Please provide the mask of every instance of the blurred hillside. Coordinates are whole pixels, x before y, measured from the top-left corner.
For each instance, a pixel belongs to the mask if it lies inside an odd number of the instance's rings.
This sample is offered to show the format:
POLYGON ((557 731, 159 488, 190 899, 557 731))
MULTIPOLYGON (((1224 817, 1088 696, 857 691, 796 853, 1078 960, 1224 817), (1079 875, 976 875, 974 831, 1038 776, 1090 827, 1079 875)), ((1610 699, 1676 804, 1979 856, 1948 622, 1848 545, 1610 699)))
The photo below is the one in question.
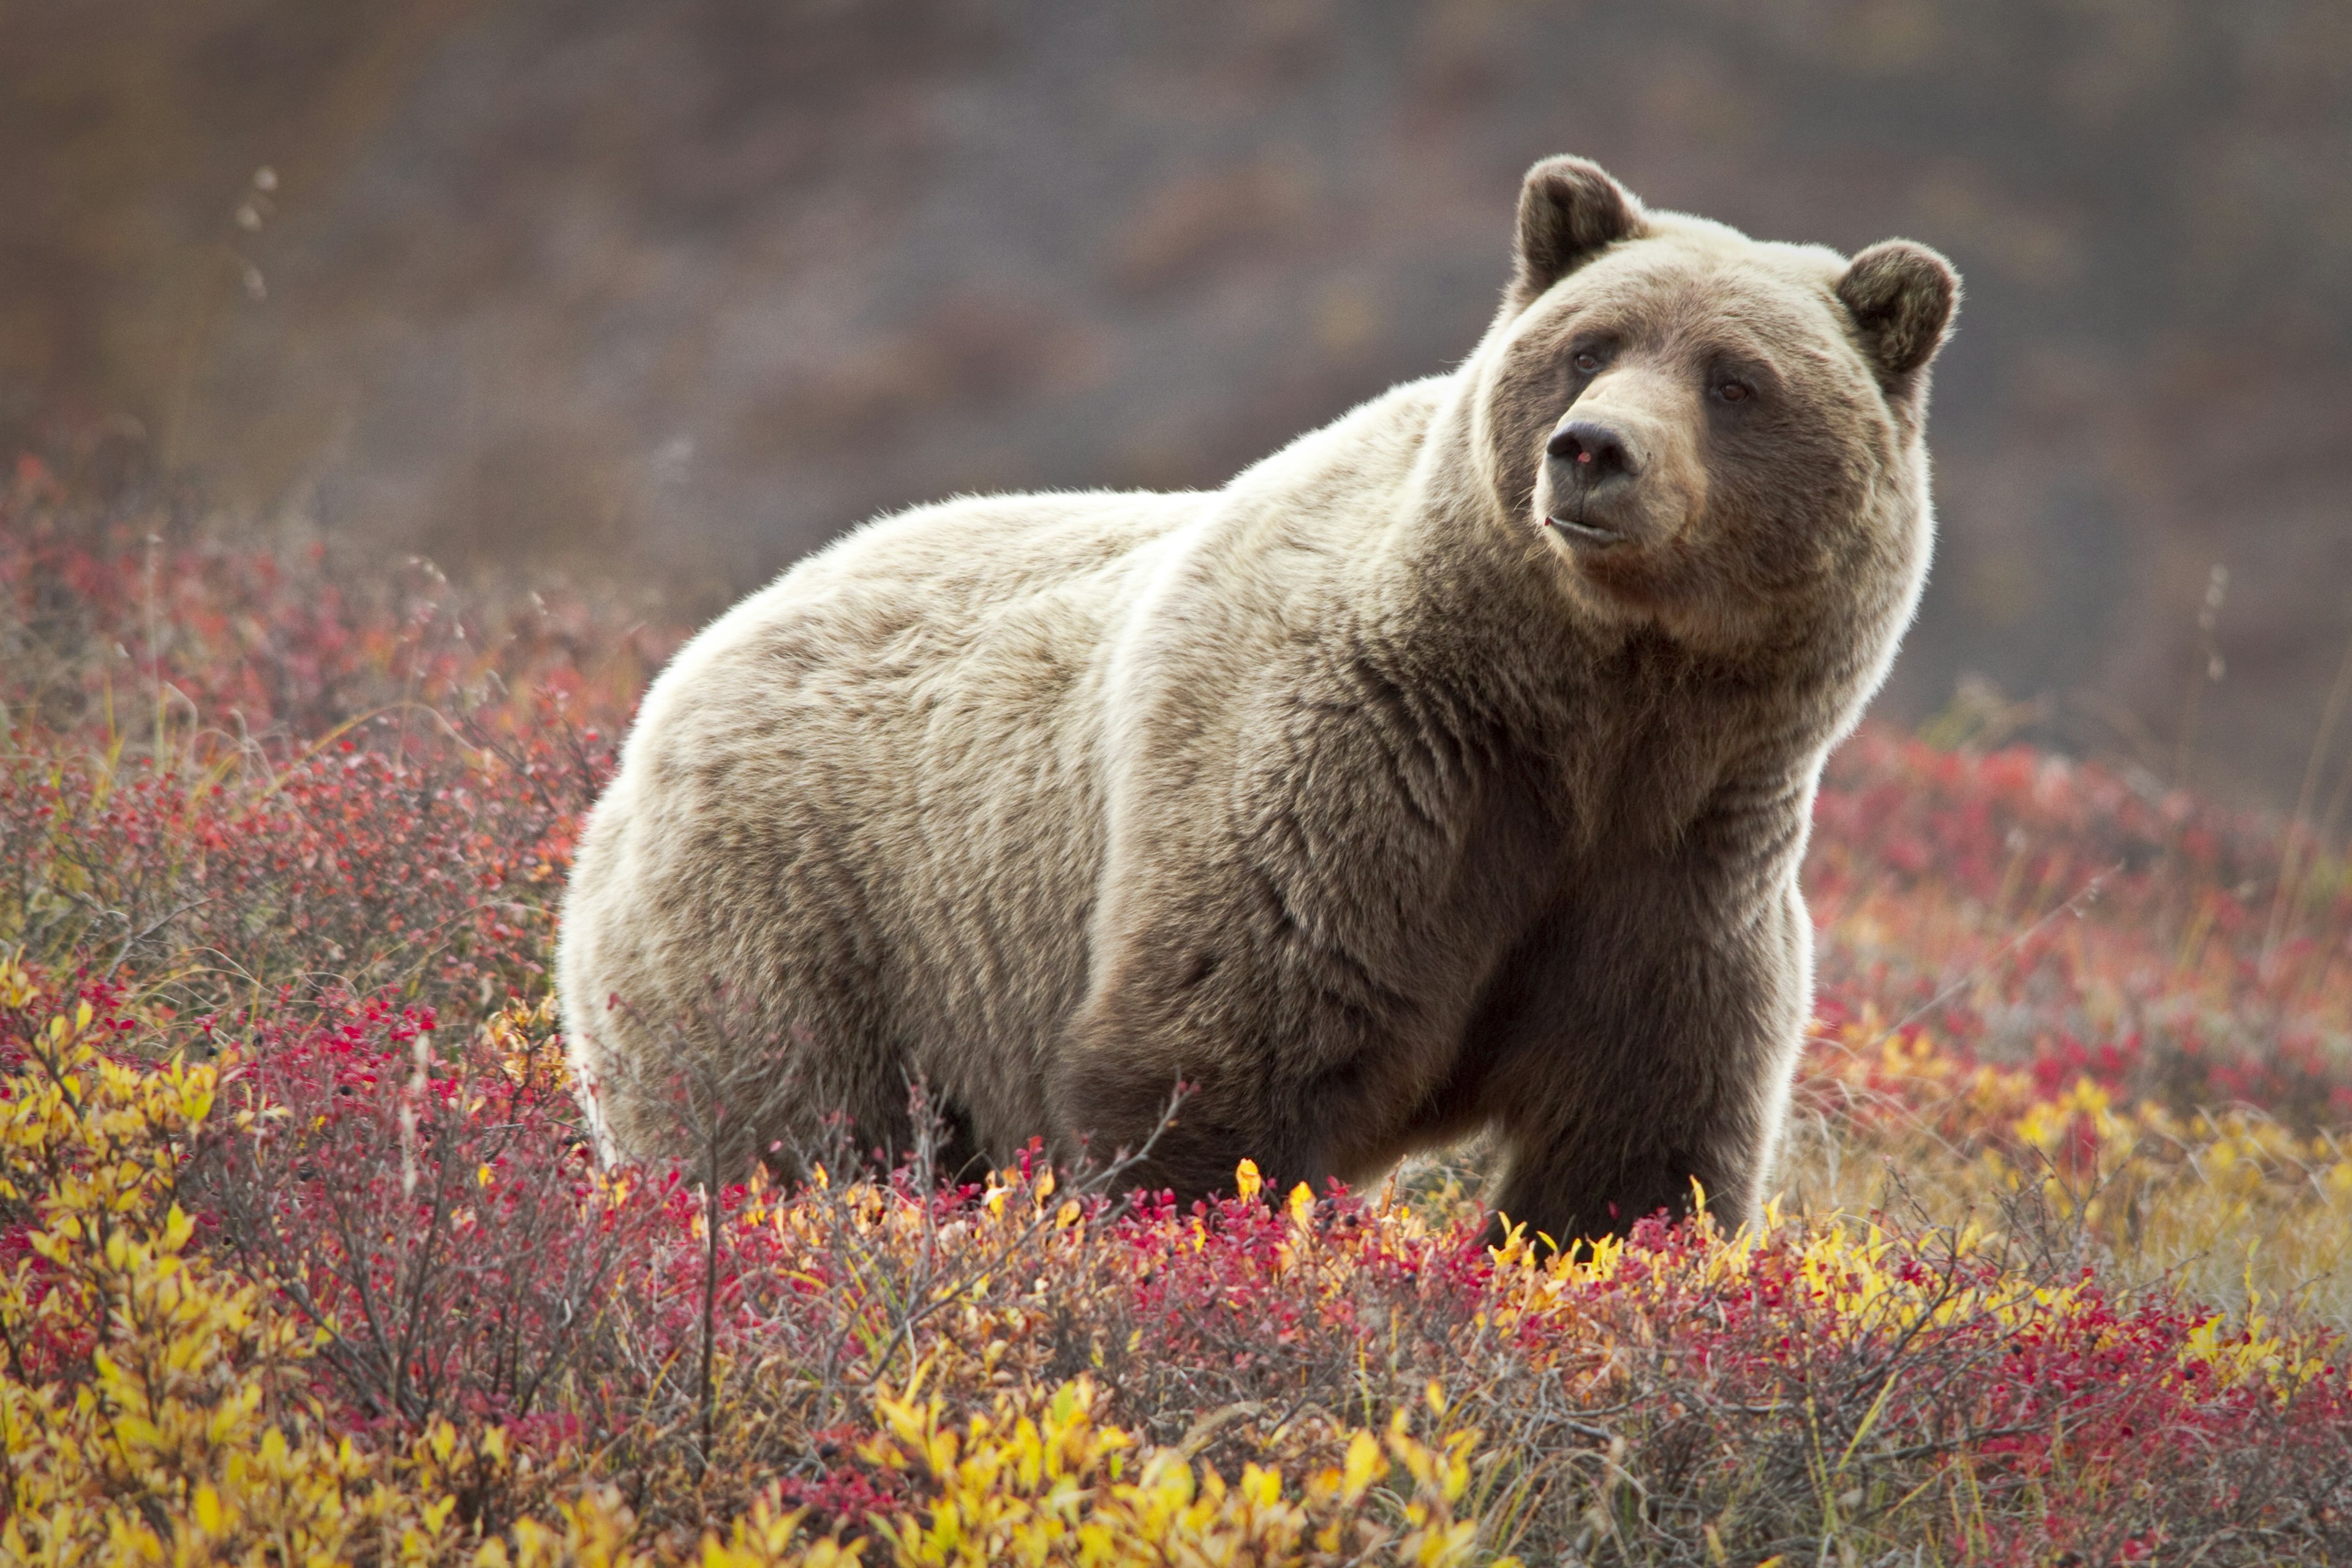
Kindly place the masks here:
POLYGON ((968 489, 1206 484, 1395 380, 1444 367, 1471 345, 1495 304, 1518 173, 1556 150, 1594 155, 1653 203, 1849 249, 1898 233, 1943 247, 1969 277, 1960 333, 1940 369, 1934 433, 1944 530, 1937 576, 1885 709, 1914 721, 1944 708, 1971 671, 2035 709, 1975 708, 1987 721, 2286 805, 2295 797, 2352 618, 2352 9, 2335 0, 2200 6, 2179 0, 1823 0, 1561 5, 1296 0, 990 5, 916 0, 425 0, 383 8, 262 0, 0 2, 0 438, 71 425, 93 464, 197 468, 232 505, 428 552, 452 569, 520 560, 675 583, 698 604, 743 586, 874 510, 968 489), (2216 564, 2229 578, 2209 639, 2198 619, 2216 564))

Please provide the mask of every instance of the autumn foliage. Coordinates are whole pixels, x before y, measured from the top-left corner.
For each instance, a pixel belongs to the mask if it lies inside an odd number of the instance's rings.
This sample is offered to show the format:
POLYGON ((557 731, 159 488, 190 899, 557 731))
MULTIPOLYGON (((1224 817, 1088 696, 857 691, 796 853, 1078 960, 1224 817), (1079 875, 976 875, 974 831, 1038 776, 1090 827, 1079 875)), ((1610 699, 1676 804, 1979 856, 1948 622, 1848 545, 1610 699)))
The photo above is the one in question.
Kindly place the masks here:
POLYGON ((1775 1213, 1754 1230, 1648 1222, 1621 1246, 1477 1246, 1479 1150, 1412 1162, 1380 1193, 1264 1192, 1246 1165, 1221 1205, 1117 1197, 1116 1168, 1058 1169, 1034 1156, 971 1185, 941 1187, 923 1155, 882 1170, 845 1133, 803 1190, 593 1161, 565 1083, 546 969, 571 843, 667 637, 593 596, 455 590, 424 563, 364 569, 184 529, 120 529, 26 458, 0 502, 0 1557, 35 1562, 942 1563, 2329 1562, 2352 1557, 2352 870, 2319 828, 2233 814, 2143 779, 2021 751, 1948 751, 1872 729, 1833 760, 1809 865, 1824 984, 1775 1213))

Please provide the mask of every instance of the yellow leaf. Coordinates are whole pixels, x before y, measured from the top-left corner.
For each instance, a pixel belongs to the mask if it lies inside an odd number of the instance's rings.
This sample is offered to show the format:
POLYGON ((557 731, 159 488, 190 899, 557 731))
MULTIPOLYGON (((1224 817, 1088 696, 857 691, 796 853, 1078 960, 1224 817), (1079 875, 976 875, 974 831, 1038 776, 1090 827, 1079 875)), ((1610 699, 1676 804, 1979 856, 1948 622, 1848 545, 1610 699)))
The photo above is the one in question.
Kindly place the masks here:
POLYGON ((1245 1158, 1239 1162, 1235 1173, 1236 1189, 1240 1197, 1245 1201, 1254 1200, 1263 1188, 1263 1179, 1255 1161, 1245 1158))
POLYGON ((1389 1468, 1379 1442, 1370 1432, 1359 1430, 1350 1441, 1344 1463, 1343 1484, 1345 1500, 1350 1504, 1358 1501, 1371 1484, 1384 1476, 1389 1468))
POLYGON ((1311 1232, 1315 1197, 1311 1188, 1306 1182, 1299 1182, 1288 1194, 1287 1206, 1294 1226, 1302 1232, 1311 1232))

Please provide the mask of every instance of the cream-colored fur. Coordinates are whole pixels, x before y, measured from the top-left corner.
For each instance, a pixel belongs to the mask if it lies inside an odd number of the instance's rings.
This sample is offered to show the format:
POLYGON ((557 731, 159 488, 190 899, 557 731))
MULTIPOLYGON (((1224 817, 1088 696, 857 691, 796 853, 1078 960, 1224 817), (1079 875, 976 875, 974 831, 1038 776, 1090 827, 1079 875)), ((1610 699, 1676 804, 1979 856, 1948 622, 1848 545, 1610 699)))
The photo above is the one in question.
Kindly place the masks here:
POLYGON ((1066 1157, 1146 1138, 1180 1079, 1192 1089, 1139 1179, 1205 1192, 1250 1155, 1277 1182, 1368 1177, 1409 1148, 1494 1124, 1514 1154, 1503 1205, 1558 1234, 1618 1227, 1704 1183, 1737 1217, 1759 1200, 1810 994, 1810 929, 1795 881, 1819 763, 1883 675, 1927 560, 1923 373, 1950 308, 1949 279, 1906 246, 1856 262, 1643 209, 1590 165, 1557 159, 1529 175, 1512 300, 1458 372, 1395 388, 1205 494, 1066 494, 959 500, 876 521, 794 568, 698 635, 655 684, 579 850, 558 968, 573 1062, 608 1156, 669 1150, 791 1165, 835 1115, 865 1147, 906 1148, 909 1086, 919 1079, 950 1118, 959 1152, 1002 1160, 1034 1135, 1066 1157), (1580 405, 1634 430, 1662 479, 1611 502, 1629 542, 1603 551, 1544 519, 1572 478, 1544 443, 1580 405), (1618 356, 1580 395, 1559 370, 1564 343, 1605 321, 1618 356), (1773 387, 1765 413, 1701 406, 1732 363, 1773 387))

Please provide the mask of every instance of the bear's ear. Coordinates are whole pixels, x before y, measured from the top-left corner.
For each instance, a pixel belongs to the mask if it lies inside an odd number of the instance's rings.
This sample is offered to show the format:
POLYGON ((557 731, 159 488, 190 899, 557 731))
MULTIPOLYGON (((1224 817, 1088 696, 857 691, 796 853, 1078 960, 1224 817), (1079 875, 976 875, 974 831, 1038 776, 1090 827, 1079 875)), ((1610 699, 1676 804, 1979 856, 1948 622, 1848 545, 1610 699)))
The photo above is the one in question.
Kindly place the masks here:
POLYGON ((1513 310, 1524 309, 1554 283, 1586 262, 1603 247, 1643 232, 1645 220, 1641 203, 1595 163, 1577 157, 1559 156, 1537 163, 1526 176, 1517 208, 1517 251, 1508 303, 1513 310))
POLYGON ((1854 319, 1859 343, 1889 395, 1906 395, 1945 341, 1959 297, 1960 282, 1956 270, 1938 252, 1913 242, 1889 239, 1856 254, 1834 291, 1854 319))

